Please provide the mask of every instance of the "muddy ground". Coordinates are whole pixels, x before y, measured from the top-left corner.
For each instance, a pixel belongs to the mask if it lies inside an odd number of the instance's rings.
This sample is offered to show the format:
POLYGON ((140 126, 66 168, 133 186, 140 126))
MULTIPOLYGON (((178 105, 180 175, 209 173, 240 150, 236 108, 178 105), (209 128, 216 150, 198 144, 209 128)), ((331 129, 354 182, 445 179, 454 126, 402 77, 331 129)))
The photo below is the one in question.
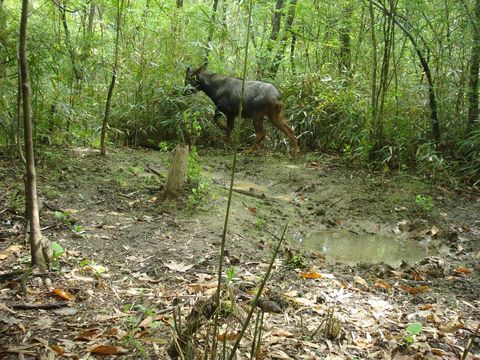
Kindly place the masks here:
MULTIPOLYGON (((220 333, 227 333, 227 348, 232 346, 256 288, 265 272, 283 227, 288 224, 285 241, 275 262, 264 299, 272 304, 274 313, 266 313, 259 359, 362 359, 459 358, 480 322, 480 189, 457 185, 448 177, 434 183, 409 173, 373 172, 332 155, 309 153, 293 159, 278 151, 238 155, 235 185, 227 235, 225 266, 234 269, 229 285, 235 292, 230 311, 222 310, 220 333), (422 331, 408 338, 408 324, 422 323, 422 331)), ((44 151, 38 167, 43 235, 66 251, 54 261, 49 275, 19 276, 28 266, 28 252, 23 246, 24 234, 22 169, 3 157, 0 162, 0 230, 0 359, 69 357, 86 359, 98 357, 95 352, 110 351, 128 358, 167 359, 165 350, 171 340, 173 324, 172 308, 177 305, 185 318, 198 299, 206 299, 215 292, 217 264, 225 215, 233 156, 225 151, 200 150, 201 176, 199 191, 190 187, 179 200, 164 200, 162 190, 168 168, 169 154, 150 150, 114 149, 105 159, 89 148, 44 151), (42 305, 54 303, 63 308, 23 310, 20 305, 42 305), (74 297, 58 295, 59 288, 74 297)), ((237 358, 249 358, 253 324, 241 344, 237 358)), ((203 349, 208 325, 197 330, 195 345, 203 349)), ((480 358, 480 341, 476 337, 467 358, 480 358)))

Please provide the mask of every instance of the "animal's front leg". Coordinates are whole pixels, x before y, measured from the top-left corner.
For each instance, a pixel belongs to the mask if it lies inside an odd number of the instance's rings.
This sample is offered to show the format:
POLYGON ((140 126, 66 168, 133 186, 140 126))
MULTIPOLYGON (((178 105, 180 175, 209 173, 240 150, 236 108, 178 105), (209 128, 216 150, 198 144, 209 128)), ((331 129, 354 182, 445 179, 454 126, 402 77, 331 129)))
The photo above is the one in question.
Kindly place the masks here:
POLYGON ((219 111, 217 110, 214 115, 213 119, 216 126, 222 130, 226 131, 227 129, 227 128, 226 124, 222 121, 221 120, 223 114, 219 111))

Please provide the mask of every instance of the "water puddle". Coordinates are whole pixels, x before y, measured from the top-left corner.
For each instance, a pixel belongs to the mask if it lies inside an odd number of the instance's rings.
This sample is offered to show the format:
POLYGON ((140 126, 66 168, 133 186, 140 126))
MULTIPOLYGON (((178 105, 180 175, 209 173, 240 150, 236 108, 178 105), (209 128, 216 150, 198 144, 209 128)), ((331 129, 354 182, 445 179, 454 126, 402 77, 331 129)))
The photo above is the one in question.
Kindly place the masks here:
POLYGON ((386 236, 364 234, 360 235, 352 234, 348 232, 337 232, 325 231, 314 234, 308 238, 303 240, 304 247, 311 250, 320 251, 325 253, 327 261, 332 262, 338 261, 353 265, 360 263, 377 263, 382 262, 387 263, 393 266, 398 266, 403 260, 411 264, 428 256, 436 255, 435 251, 428 249, 417 241, 386 236))
POLYGON ((244 181, 234 181, 234 189, 239 190, 250 193, 256 195, 260 197, 264 196, 266 198, 274 199, 282 201, 289 202, 293 200, 293 196, 286 194, 278 194, 272 193, 268 190, 266 186, 259 185, 252 182, 244 181))

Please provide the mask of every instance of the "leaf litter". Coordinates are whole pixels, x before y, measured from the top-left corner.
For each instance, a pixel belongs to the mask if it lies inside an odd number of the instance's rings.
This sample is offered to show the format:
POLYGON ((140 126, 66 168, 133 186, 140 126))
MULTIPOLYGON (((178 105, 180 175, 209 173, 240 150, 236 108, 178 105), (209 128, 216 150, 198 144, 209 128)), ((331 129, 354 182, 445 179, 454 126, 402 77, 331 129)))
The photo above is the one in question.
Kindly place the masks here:
MULTIPOLYGON (((199 221, 191 222, 184 211, 168 212, 168 207, 161 209, 148 190, 139 189, 137 203, 115 203, 110 192, 101 193, 102 207, 95 207, 99 196, 93 190, 85 193, 86 204, 78 204, 75 199, 59 198, 65 207, 95 208, 77 213, 85 231, 81 238, 71 236, 68 228, 61 223, 45 234, 55 239, 66 251, 46 276, 33 274, 24 281, 20 276, 26 268, 19 259, 28 258, 28 250, 20 246, 15 233, 0 242, 0 358, 56 357, 88 358, 94 354, 136 359, 147 357, 167 359, 166 350, 172 339, 175 308, 186 318, 199 299, 212 297, 216 290, 216 253, 220 231, 221 212, 195 215, 199 221), (30 310, 13 310, 20 302, 34 307, 30 310), (65 304, 61 309, 43 309, 39 306, 65 304), (47 277, 53 285, 47 286, 47 277)), ((452 228, 462 236, 451 244, 449 258, 427 258, 415 264, 393 268, 380 264, 354 266, 327 262, 324 256, 304 253, 293 246, 285 260, 277 259, 263 299, 264 313, 260 358, 268 359, 446 359, 459 358, 479 324, 478 272, 480 263, 468 251, 479 252, 474 243, 479 224, 465 217, 452 224, 432 223, 422 234, 447 241, 452 228), (305 268, 291 267, 295 257, 305 257, 305 268)), ((282 208, 297 208, 307 230, 314 217, 303 212, 308 210, 308 201, 316 201, 313 185, 302 190, 305 205, 283 204, 245 197, 232 212, 243 218, 229 229, 238 248, 229 246, 227 260, 236 259, 234 279, 231 284, 233 297, 229 299, 238 310, 221 314, 222 329, 217 340, 236 341, 242 320, 265 269, 276 227, 257 221, 272 213, 282 215, 282 208), (253 224, 253 230, 246 230, 242 224, 253 224)), ((301 168, 312 182, 329 169, 331 160, 319 158, 290 169, 292 179, 301 168)), ((356 222, 342 218, 341 210, 329 218, 328 211, 323 222, 329 226, 359 226, 356 222)), ((239 352, 240 358, 248 359, 253 335, 253 324, 248 330, 239 352)), ((398 204, 392 215, 405 218, 413 205, 398 204)), ((202 327, 196 335, 198 349, 206 343, 207 329, 202 327)), ((478 338, 474 342, 467 359, 479 359, 480 350, 478 338)), ((118 152, 116 163, 133 161, 127 152, 118 152)), ((54 214, 42 213, 43 223, 57 223, 54 214)), ((143 156, 160 168, 153 160, 155 153, 144 152, 143 156)), ((346 193, 330 195, 331 201, 347 197, 346 193)), ((342 175, 335 171, 331 181, 338 182, 342 175)), ((110 178, 96 180, 105 182, 115 177, 113 167, 110 178)), ((214 156, 209 159, 214 164, 222 160, 214 156)), ((398 221, 391 220, 392 233, 398 221)), ((271 168, 279 161, 269 159, 271 168)), ((225 200, 220 197, 218 203, 220 209, 225 200)), ((451 219, 455 209, 447 209, 451 219)), ((381 216, 380 209, 369 209, 381 216)))

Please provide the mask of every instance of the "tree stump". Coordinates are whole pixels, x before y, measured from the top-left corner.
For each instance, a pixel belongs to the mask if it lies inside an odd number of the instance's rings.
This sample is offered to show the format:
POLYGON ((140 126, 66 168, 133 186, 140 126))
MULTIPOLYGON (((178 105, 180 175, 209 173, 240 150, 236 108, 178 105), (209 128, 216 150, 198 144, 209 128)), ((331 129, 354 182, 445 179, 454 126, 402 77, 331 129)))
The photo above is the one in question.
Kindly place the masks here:
POLYGON ((180 146, 179 144, 173 151, 166 182, 165 193, 165 197, 176 197, 181 194, 182 194, 185 188, 185 184, 187 179, 187 161, 189 149, 187 145, 180 146))

